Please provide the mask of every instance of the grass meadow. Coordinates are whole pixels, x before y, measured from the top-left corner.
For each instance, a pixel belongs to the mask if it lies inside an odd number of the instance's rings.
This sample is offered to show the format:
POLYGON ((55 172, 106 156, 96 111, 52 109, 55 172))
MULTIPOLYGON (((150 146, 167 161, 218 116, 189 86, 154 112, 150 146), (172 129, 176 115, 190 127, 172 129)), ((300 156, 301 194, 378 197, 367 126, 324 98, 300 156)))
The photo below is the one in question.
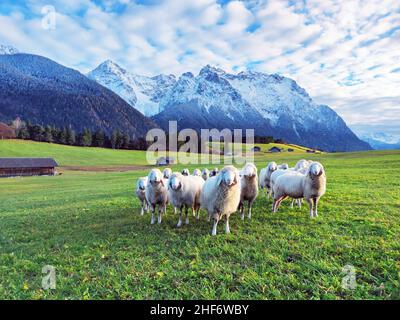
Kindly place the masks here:
MULTIPOLYGON (((259 169, 269 161, 286 162, 293 166, 297 160, 305 157, 321 161, 325 167, 327 175, 327 192, 320 202, 319 217, 311 220, 308 215, 308 207, 290 209, 288 200, 283 203, 278 213, 271 213, 271 202, 261 196, 257 199, 251 220, 241 221, 238 213, 231 217, 231 235, 225 235, 221 223, 216 237, 210 236, 211 222, 206 222, 206 213, 202 212, 200 222, 191 217, 189 225, 176 230, 177 217, 170 207, 161 225, 150 225, 150 215, 139 216, 139 203, 134 195, 136 179, 146 174, 147 170, 144 152, 88 148, 78 148, 23 141, 0 141, 0 157, 54 157, 61 166, 59 176, 0 179, 0 299, 400 299, 400 151, 380 151, 307 155, 300 152, 276 154, 258 153, 255 160, 259 169), (42 269, 46 264, 56 267, 56 290, 41 289, 42 269), (342 270, 347 264, 355 267, 356 289, 346 289, 341 286, 346 273, 342 270), (105 167, 144 166, 137 170, 104 172, 105 167), (94 170, 74 170, 68 166, 92 166, 94 170)), ((181 169, 183 165, 175 165, 173 169, 181 169)))

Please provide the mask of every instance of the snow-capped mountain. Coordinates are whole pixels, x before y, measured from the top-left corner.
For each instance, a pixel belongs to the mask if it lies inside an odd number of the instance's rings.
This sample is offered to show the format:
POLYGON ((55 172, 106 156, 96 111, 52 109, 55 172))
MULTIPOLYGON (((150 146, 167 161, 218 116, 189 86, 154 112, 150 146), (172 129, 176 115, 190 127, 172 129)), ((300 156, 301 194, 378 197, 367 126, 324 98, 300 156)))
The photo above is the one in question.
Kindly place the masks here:
POLYGON ((375 132, 359 134, 358 135, 362 140, 367 142, 375 149, 379 150, 400 149, 400 136, 384 133, 386 132, 378 131, 380 132, 375 132))
POLYGON ((197 77, 190 72, 183 73, 177 81, 174 76, 160 75, 152 78, 132 74, 111 61, 106 61, 91 72, 88 76, 115 92, 128 102, 132 106, 144 114, 151 117, 162 127, 168 129, 168 120, 178 120, 178 128, 209 129, 213 128, 222 129, 254 129, 257 135, 266 135, 284 139, 288 142, 300 144, 329 151, 347 151, 372 149, 369 145, 360 139, 347 127, 345 123, 332 109, 327 106, 316 104, 303 88, 299 86, 294 80, 274 74, 270 75, 258 72, 243 72, 236 74, 230 74, 221 69, 212 67, 208 65, 202 68, 197 77))
POLYGON ((149 77, 137 75, 130 73, 111 60, 107 60, 101 64, 95 69, 88 74, 88 77, 94 80, 113 91, 123 98, 128 103, 143 114, 149 116, 159 113, 159 103, 165 92, 166 92, 175 84, 176 80, 174 75, 160 75, 153 77, 149 77))
POLYGON ((230 128, 254 128, 257 135, 268 135, 278 138, 282 138, 291 143, 295 143, 330 151, 341 151, 364 150, 371 149, 368 144, 358 139, 356 135, 347 127, 345 123, 332 109, 327 106, 316 104, 305 91, 293 80, 277 75, 272 75, 256 72, 242 72, 238 74, 230 74, 221 69, 205 66, 200 72, 198 76, 188 73, 183 74, 172 88, 165 95, 160 102, 160 108, 161 112, 152 118, 161 126, 167 128, 169 120, 178 120, 178 128, 230 128))
POLYGON ((156 127, 156 124, 133 108, 115 93, 94 81, 89 79, 78 71, 68 68, 42 56, 27 54, 9 54, 0 56, 0 121, 8 123, 18 117, 25 121, 29 121, 34 124, 53 125, 60 128, 70 126, 78 132, 82 132, 86 128, 94 131, 100 130, 110 135, 115 129, 127 133, 133 138, 144 137, 149 129, 156 127))
POLYGON ((0 44, 0 55, 10 55, 19 53, 19 51, 15 48, 11 46, 7 45, 4 45, 0 44))

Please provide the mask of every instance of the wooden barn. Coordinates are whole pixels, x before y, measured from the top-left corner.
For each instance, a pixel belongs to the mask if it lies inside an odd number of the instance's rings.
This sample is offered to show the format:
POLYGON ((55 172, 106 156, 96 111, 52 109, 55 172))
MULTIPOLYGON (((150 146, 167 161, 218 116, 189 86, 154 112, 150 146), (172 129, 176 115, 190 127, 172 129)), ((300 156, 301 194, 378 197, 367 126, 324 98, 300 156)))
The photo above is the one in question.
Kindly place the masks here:
POLYGON ((55 169, 58 165, 56 161, 51 158, 0 158, 0 177, 30 176, 49 175, 55 175, 56 172, 55 169))
POLYGON ((275 146, 273 147, 268 150, 268 151, 272 153, 277 153, 282 151, 283 150, 275 146))
POLYGON ((16 134, 14 129, 9 126, 8 126, 5 124, 0 122, 0 139, 12 139, 16 138, 16 134))

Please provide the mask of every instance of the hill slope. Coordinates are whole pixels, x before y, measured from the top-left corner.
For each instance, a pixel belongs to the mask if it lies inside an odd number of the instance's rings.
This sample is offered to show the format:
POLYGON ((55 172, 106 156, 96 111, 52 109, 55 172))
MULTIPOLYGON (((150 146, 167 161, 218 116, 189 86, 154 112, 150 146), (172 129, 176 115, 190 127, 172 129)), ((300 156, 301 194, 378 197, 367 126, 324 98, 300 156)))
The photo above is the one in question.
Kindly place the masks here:
POLYGON ((131 137, 143 136, 151 128, 157 125, 130 106, 120 97, 108 89, 89 79, 77 71, 65 67, 51 60, 40 56, 27 54, 12 54, 10 55, 0 55, 0 121, 9 121, 19 117, 23 120, 37 124, 54 125, 59 127, 70 126, 80 133, 85 127, 94 130, 102 130, 110 134, 115 129, 119 129, 123 132, 129 133, 131 137))

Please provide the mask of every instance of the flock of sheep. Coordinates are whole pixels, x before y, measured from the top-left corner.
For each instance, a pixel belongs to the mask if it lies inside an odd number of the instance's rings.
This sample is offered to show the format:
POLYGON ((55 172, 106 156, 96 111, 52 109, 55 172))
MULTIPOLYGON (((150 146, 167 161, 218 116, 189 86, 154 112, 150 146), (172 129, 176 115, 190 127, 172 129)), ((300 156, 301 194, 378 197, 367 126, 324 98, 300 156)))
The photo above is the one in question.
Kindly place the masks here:
POLYGON ((185 223, 189 225, 189 210, 199 219, 200 208, 206 209, 209 221, 213 218, 212 236, 217 234, 217 226, 222 217, 226 217, 225 231, 230 234, 229 218, 232 213, 240 211, 242 221, 245 216, 245 207, 247 203, 248 217, 250 219, 253 204, 258 195, 260 186, 263 194, 273 198, 272 211, 276 213, 282 201, 288 197, 292 198, 291 207, 295 201, 300 208, 303 197, 309 204, 311 218, 318 216, 317 208, 319 200, 324 194, 326 190, 326 177, 324 168, 321 163, 308 160, 299 160, 293 169, 286 164, 277 165, 274 161, 261 170, 258 178, 257 167, 252 163, 247 163, 240 171, 231 165, 225 166, 220 172, 217 167, 211 171, 195 169, 192 176, 187 168, 180 172, 174 172, 168 167, 162 172, 158 169, 152 169, 147 177, 138 178, 136 192, 141 204, 141 216, 146 211, 151 211, 151 224, 155 224, 155 212, 158 207, 158 223, 162 223, 162 214, 166 212, 166 208, 168 204, 173 206, 175 213, 179 211, 178 227, 182 227, 182 214, 185 213, 185 223))

